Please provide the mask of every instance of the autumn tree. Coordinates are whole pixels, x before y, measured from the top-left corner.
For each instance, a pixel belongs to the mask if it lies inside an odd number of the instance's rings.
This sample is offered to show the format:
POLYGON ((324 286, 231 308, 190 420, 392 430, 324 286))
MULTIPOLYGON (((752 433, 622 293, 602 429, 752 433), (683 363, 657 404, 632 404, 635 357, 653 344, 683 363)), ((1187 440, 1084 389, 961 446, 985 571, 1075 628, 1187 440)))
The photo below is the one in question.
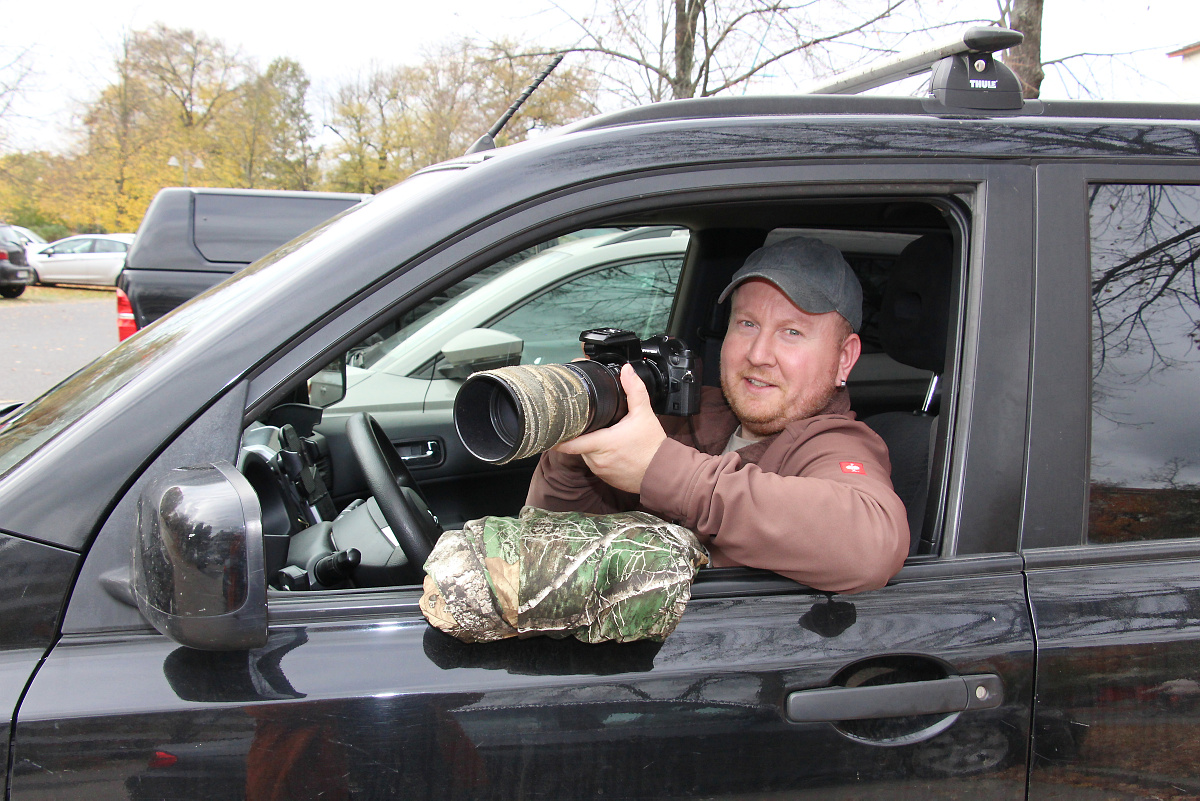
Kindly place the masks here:
POLYGON ((272 124, 269 130, 269 149, 264 168, 265 174, 271 186, 278 189, 311 190, 316 186, 320 177, 319 169, 320 149, 314 145, 315 125, 308 107, 309 78, 299 63, 289 59, 275 59, 269 66, 264 76, 265 82, 272 92, 272 124))
POLYGON ((247 66, 248 77, 231 105, 212 128, 213 137, 222 144, 220 150, 209 148, 209 157, 215 160, 221 156, 235 161, 237 176, 231 185, 246 188, 312 189, 318 178, 318 152, 313 144, 314 124, 306 106, 309 81, 302 67, 295 61, 283 58, 274 60, 262 74, 247 66))
MULTIPOLYGON (((546 58, 521 53, 517 43, 502 40, 480 48, 462 40, 443 47, 412 73, 411 95, 417 134, 414 138, 415 162, 421 166, 460 155, 501 116, 545 66, 546 58)), ((497 144, 502 145, 524 141, 531 133, 574 121, 596 112, 596 87, 591 73, 576 66, 561 66, 538 88, 497 136, 497 144)))
POLYGON ((186 186, 190 181, 193 169, 212 169, 223 179, 222 173, 237 172, 223 140, 214 135, 221 115, 241 97, 248 72, 245 64, 221 42, 189 30, 177 30, 158 24, 149 30, 133 33, 126 52, 129 73, 147 86, 173 115, 175 123, 170 129, 178 152, 174 157, 186 186), (204 162, 205 155, 210 157, 212 163, 204 162))
POLYGON ((40 162, 40 182, 36 198, 21 198, 17 187, 6 193, 8 214, 38 215, 77 231, 135 231, 151 199, 162 186, 185 185, 311 189, 319 183, 319 153, 313 143, 314 125, 306 106, 309 80, 296 61, 277 58, 262 73, 220 42, 192 32, 160 27, 127 35, 114 59, 114 79, 80 110, 77 142, 67 154, 40 162))
POLYGON ((136 69, 130 57, 132 38, 127 37, 115 61, 116 77, 81 114, 82 128, 77 145, 67 157, 55 161, 45 177, 39 201, 47 210, 74 230, 134 231, 147 205, 159 187, 174 182, 168 165, 173 141, 170 110, 163 97, 136 69))
MULTIPOLYGON (((331 149, 334 162, 329 181, 332 188, 353 191, 377 192, 422 167, 462 154, 508 107, 543 66, 541 57, 518 53, 515 44, 503 42, 480 48, 465 40, 438 49, 419 65, 379 69, 339 88, 333 99, 328 127, 341 141, 331 149)), ((499 145, 521 141, 536 129, 560 125, 595 112, 593 79, 582 69, 560 69, 538 90, 498 138, 499 145)))
POLYGON ((70 230, 63 223, 61 216, 45 202, 45 189, 49 183, 48 177, 58 170, 62 157, 44 151, 11 152, 0 158, 0 207, 3 211, 3 219, 7 222, 33 229, 50 241, 70 234, 70 230))
POLYGON ((334 188, 350 191, 375 193, 396 182, 407 170, 404 142, 407 136, 405 119, 407 71, 402 68, 374 68, 368 74, 340 87, 333 96, 330 122, 326 125, 341 141, 333 148, 334 162, 330 182, 334 188))

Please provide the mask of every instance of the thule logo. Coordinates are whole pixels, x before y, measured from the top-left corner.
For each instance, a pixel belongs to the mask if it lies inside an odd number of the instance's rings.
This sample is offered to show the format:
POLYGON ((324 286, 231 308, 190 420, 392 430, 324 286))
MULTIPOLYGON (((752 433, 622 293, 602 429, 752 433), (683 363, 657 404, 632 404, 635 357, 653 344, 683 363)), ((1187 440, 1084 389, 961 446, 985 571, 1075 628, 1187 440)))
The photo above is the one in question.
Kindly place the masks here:
POLYGON ((980 89, 996 89, 997 88, 998 81, 994 80, 988 80, 970 79, 969 81, 971 88, 980 89))

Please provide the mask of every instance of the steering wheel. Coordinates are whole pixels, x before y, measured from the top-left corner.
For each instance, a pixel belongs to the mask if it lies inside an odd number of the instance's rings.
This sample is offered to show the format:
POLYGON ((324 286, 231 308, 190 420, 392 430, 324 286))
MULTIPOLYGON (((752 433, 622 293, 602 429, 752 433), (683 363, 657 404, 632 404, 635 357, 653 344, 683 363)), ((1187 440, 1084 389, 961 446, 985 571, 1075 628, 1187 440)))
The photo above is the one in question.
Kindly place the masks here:
POLYGON ((442 530, 428 508, 428 504, 398 452, 377 421, 365 411, 353 414, 347 421, 346 430, 352 451, 366 479, 367 484, 392 532, 413 567, 420 571, 442 530))

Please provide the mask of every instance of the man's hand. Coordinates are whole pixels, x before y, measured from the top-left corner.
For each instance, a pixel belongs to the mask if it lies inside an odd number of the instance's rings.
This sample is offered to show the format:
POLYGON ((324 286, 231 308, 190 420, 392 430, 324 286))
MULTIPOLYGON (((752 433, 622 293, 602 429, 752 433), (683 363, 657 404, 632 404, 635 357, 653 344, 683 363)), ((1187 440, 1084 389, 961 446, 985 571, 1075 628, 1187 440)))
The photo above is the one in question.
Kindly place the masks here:
POLYGON ((629 364, 622 366, 620 379, 627 397, 628 414, 613 426, 595 431, 560 444, 553 449, 563 453, 581 455, 592 472, 606 483, 618 489, 640 494, 642 480, 650 463, 666 435, 653 410, 644 384, 629 364))

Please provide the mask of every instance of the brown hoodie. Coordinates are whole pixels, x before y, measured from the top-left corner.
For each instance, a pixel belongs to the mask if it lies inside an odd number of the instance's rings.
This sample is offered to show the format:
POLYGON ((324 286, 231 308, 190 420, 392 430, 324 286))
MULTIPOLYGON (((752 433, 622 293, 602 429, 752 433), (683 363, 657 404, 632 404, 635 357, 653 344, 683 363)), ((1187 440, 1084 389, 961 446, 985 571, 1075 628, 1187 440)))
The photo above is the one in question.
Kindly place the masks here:
POLYGON ((660 417, 669 438, 659 447, 643 479, 641 497, 609 487, 588 470, 581 457, 550 451, 543 455, 530 487, 526 504, 555 511, 603 513, 640 509, 692 529, 710 552, 713 566, 747 566, 768 569, 820 590, 850 593, 881 587, 900 569, 910 549, 906 510, 892 489, 887 448, 880 438, 850 412, 848 394, 841 390, 820 414, 788 424, 784 431, 729 454, 720 455, 739 423, 717 388, 704 388, 699 414, 688 418, 660 417))

